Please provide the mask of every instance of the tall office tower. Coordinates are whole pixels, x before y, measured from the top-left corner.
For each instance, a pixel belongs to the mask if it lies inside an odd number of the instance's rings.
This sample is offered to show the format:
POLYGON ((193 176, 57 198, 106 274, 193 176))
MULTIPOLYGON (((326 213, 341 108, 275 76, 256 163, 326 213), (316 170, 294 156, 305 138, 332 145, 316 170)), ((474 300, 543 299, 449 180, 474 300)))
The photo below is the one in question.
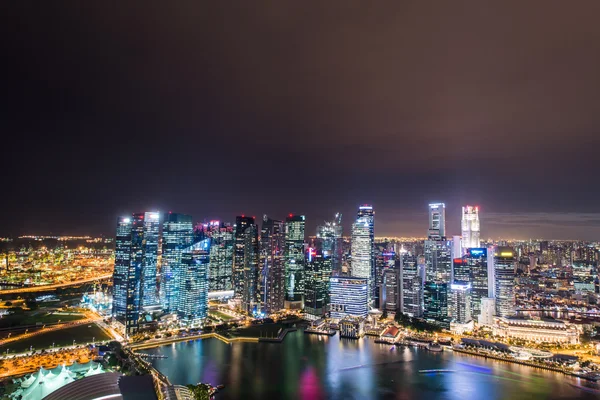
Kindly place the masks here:
POLYGON ((448 316, 453 321, 460 324, 464 324, 472 320, 471 309, 472 309, 471 284, 467 282, 456 282, 450 285, 448 304, 448 316))
POLYGON ((196 236, 198 240, 202 240, 206 238, 211 238, 209 269, 209 292, 227 291, 232 290, 232 271, 234 244, 234 232, 233 228, 230 224, 221 222, 217 220, 212 220, 208 223, 200 224, 196 226, 196 236))
POLYGON ((113 309, 113 315, 117 320, 125 325, 126 334, 131 334, 137 332, 139 319, 141 311, 150 311, 158 306, 157 273, 158 241, 159 229, 159 214, 156 212, 134 213, 131 219, 124 217, 119 219, 117 229, 114 278, 115 282, 113 290, 115 298, 113 309))
POLYGON ((301 309, 303 305, 304 284, 303 279, 305 257, 304 252, 305 226, 305 217, 302 215, 295 215, 291 214, 286 218, 285 229, 285 283, 286 289, 284 307, 290 309, 301 309))
POLYGON ((495 294, 495 276, 494 259, 494 255, 496 250, 496 246, 489 246, 487 249, 487 261, 488 283, 488 293, 487 297, 495 299, 496 295, 495 294))
POLYGON ((495 287, 496 309, 496 315, 500 317, 505 317, 514 315, 516 302, 514 284, 515 286, 515 274, 516 262, 514 250, 508 247, 498 247, 495 252, 494 257, 495 287))
POLYGON ((178 312, 181 321, 185 326, 192 327, 198 327, 207 316, 208 306, 209 266, 209 262, 211 241, 210 238, 205 238, 184 250, 182 254, 182 261, 183 271, 180 290, 180 299, 178 308, 178 312))
POLYGON ((253 224, 246 228, 244 244, 244 273, 243 277, 245 284, 242 299, 242 309, 249 313, 253 313, 259 311, 260 305, 260 301, 258 284, 259 278, 259 256, 258 233, 258 227, 253 224))
POLYGON ((362 317, 366 317, 368 312, 368 278, 338 277, 330 277, 330 317, 334 319, 341 319, 348 316, 362 317))
POLYGON ((374 282, 375 290, 374 288, 373 306, 376 308, 382 308, 381 298, 384 274, 386 269, 395 267, 396 256, 394 249, 394 244, 389 242, 380 242, 374 244, 374 255, 375 259, 374 263, 375 267, 374 282))
POLYGON ((464 254, 462 245, 462 241, 461 236, 456 235, 452 235, 452 253, 451 255, 452 259, 459 258, 464 254))
POLYGON ((425 240, 424 245, 424 253, 426 268, 426 281, 439 281, 447 283, 451 282, 452 268, 452 261, 451 257, 452 249, 452 241, 442 240, 425 240))
POLYGON ((432 240, 445 240, 446 236, 445 231, 445 203, 433 203, 429 205, 429 223, 428 238, 432 240))
POLYGON ((454 283, 469 283, 471 286, 471 315, 474 320, 480 315, 481 305, 481 299, 488 297, 489 288, 490 282, 488 278, 488 260, 486 248, 468 248, 466 254, 461 258, 455 259, 453 263, 454 267, 454 283))
POLYGON ((333 221, 326 221, 324 224, 317 227, 317 233, 316 237, 321 243, 321 247, 324 253, 330 257, 332 261, 332 273, 336 276, 340 275, 342 271, 343 251, 343 245, 342 241, 343 229, 341 222, 342 217, 342 213, 336 213, 335 217, 333 221))
POLYGON ((305 313, 309 319, 318 319, 324 316, 327 311, 329 300, 329 278, 331 277, 332 261, 332 257, 321 249, 310 247, 307 252, 306 260, 304 298, 304 309, 305 313))
POLYGON ((254 217, 247 217, 243 215, 236 217, 236 223, 234 229, 234 247, 232 273, 234 294, 234 298, 239 308, 246 312, 251 312, 251 304, 254 305, 258 299, 256 286, 258 278, 258 242, 257 235, 258 231, 256 226, 254 217))
POLYGON ((160 300, 163 311, 170 313, 176 312, 180 299, 180 291, 184 268, 182 259, 182 255, 185 250, 191 246, 193 239, 193 232, 192 217, 189 215, 173 213, 166 213, 163 219, 162 242, 162 257, 160 277, 160 300))
POLYGON ((495 299, 493 298, 486 297, 481 299, 481 312, 478 318, 478 324, 483 325, 493 325, 494 321, 495 309, 495 299))
POLYGON ((143 257, 140 288, 141 292, 140 294, 141 306, 143 310, 148 311, 155 310, 159 304, 157 281, 157 270, 158 248, 160 229, 160 216, 159 212, 144 212, 142 248, 143 257))
POLYGON ((419 270, 418 258, 416 256, 406 253, 401 255, 400 260, 400 276, 401 284, 400 311, 413 317, 421 317, 423 312, 423 278, 419 270))
POLYGON ((472 248, 480 248, 480 224, 478 211, 478 207, 475 207, 467 205, 467 206, 462 207, 462 218, 461 222, 462 238, 462 245, 463 249, 472 248))
POLYGON ((445 322, 448 318, 448 286, 446 283, 438 282, 426 282, 424 286, 424 312, 423 314, 424 318, 434 320, 440 322, 445 322))
POLYGON ((137 328, 139 316, 139 277, 140 269, 135 263, 131 262, 132 251, 132 218, 128 217, 121 217, 118 219, 115 244, 115 260, 113 276, 113 305, 112 316, 126 327, 127 334, 134 333, 137 328))
POLYGON ((471 266, 471 316, 475 321, 481 313, 481 305, 482 299, 488 297, 489 293, 489 287, 491 284, 488 272, 488 265, 487 248, 472 248, 467 250, 466 259, 467 257, 467 264, 471 266))
POLYGON ((260 242, 260 289, 261 309, 269 313, 273 313, 284 308, 285 292, 285 269, 284 267, 285 229, 283 221, 274 220, 264 215, 261 229, 260 242))
POLYGON ((369 305, 373 301, 375 288, 374 281, 375 276, 374 259, 374 214, 373 207, 369 205, 361 205, 359 209, 355 223, 352 226, 351 251, 351 277, 366 278, 368 283, 369 305))
POLYGON ((400 262, 398 259, 398 267, 384 268, 382 276, 382 283, 380 287, 380 293, 379 297, 380 303, 379 309, 391 312, 396 312, 400 307, 400 297, 402 292, 402 288, 400 274, 400 262))

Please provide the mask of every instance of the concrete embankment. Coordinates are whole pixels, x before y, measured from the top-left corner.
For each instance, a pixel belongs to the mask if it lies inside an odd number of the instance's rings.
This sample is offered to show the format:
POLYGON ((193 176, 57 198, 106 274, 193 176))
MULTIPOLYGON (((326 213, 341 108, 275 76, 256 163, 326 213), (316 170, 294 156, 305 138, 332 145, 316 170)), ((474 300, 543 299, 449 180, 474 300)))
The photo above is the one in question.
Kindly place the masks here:
POLYGON ((132 344, 130 348, 134 351, 152 348, 174 343, 194 340, 201 339, 215 338, 224 342, 228 344, 235 342, 252 342, 256 343, 259 342, 259 338, 245 337, 227 338, 219 334, 215 333, 207 333, 203 334, 195 335, 183 337, 175 337, 164 340, 157 341, 132 344))
POLYGON ((453 348, 452 350, 455 352, 470 355, 482 357, 495 360, 507 362, 521 365, 565 374, 571 376, 578 377, 582 379, 590 380, 594 381, 594 379, 587 378, 587 377, 574 374, 570 371, 566 370, 556 367, 523 361, 521 360, 509 359, 487 354, 480 353, 473 351, 462 349, 453 348))

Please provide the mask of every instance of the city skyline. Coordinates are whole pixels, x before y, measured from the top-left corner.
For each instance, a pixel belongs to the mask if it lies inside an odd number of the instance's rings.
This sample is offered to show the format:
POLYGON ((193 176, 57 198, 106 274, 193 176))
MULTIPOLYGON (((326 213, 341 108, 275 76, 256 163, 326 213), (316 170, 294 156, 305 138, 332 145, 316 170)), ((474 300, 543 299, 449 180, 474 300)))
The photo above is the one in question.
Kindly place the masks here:
MULTIPOLYGON (((478 216, 482 227, 481 241, 494 240, 578 240, 594 242, 600 240, 600 213, 541 213, 507 213, 487 212, 485 207, 478 206, 483 212, 478 216), (587 233, 582 233, 581 228, 585 229, 587 233)), ((427 203, 422 203, 419 212, 409 212, 391 211, 392 219, 388 219, 391 210, 378 211, 376 218, 378 227, 375 238, 393 237, 413 238, 425 238, 428 233, 423 231, 423 219, 427 219, 427 203), (399 230, 394 230, 393 226, 400 226, 399 230)), ((129 213, 125 212, 115 215, 102 223, 102 229, 88 225, 74 224, 73 228, 60 229, 44 221, 32 224, 31 228, 23 228, 12 231, 7 230, 4 226, 0 228, 0 237, 13 238, 21 236, 102 236, 109 237, 113 235, 112 229, 115 220, 129 213), (104 225, 109 226, 105 231, 104 225)), ((461 234, 461 208, 464 204, 446 204, 446 229, 449 236, 461 234)), ((186 214, 207 216, 194 219, 194 223, 208 223, 215 220, 233 224, 237 215, 263 215, 264 211, 242 213, 236 212, 224 216, 213 213, 195 213, 184 210, 186 214)), ((330 219, 330 213, 319 211, 317 215, 323 216, 323 220, 316 220, 309 214, 306 219, 307 235, 314 236, 318 227, 330 219)), ((346 218, 342 221, 344 237, 350 237, 351 225, 352 221, 346 218)), ((179 209, 172 207, 163 208, 155 207, 133 207, 132 209, 158 210, 163 214, 165 209, 179 209)), ((330 208, 335 211, 348 208, 347 216, 353 215, 356 208, 345 207, 330 208)), ((278 214, 268 212, 268 214, 283 219, 289 212, 278 214)))
POLYGON ((531 0, 527 2, 309 1, 301 2, 260 2, 118 3, 7 2, 0 13, 0 45, 5 73, 0 98, 2 136, 0 231, 0 381, 3 398, 26 400, 131 397, 153 400, 213 399, 480 398, 592 399, 600 395, 600 190, 595 179, 600 141, 600 30, 598 1, 531 0))

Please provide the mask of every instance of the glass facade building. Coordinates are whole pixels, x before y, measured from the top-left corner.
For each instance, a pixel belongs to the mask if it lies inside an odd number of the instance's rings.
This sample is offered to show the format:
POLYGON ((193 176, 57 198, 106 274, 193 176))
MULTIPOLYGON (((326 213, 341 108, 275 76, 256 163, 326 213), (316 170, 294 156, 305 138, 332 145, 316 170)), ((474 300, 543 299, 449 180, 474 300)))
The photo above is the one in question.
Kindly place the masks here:
POLYGON ((340 275, 342 271, 343 253, 343 236, 342 217, 341 213, 336 213, 335 217, 333 221, 326 221, 324 224, 317 227, 316 239, 321 242, 320 246, 325 256, 330 256, 332 263, 332 274, 336 276, 340 275))
POLYGON ((364 205, 359 207, 356 220, 352 226, 351 245, 351 276, 359 278, 363 278, 367 279, 368 289, 368 298, 370 304, 373 299, 375 287, 374 280, 375 276, 374 231, 374 211, 372 206, 368 205, 364 205))
POLYGON ((452 272, 452 241, 442 240, 426 240, 424 243, 424 252, 426 268, 426 281, 438 281, 450 283, 452 272))
POLYGON ((433 203, 429 205, 429 221, 428 238, 434 240, 443 240, 446 238, 445 225, 445 203, 433 203))
POLYGON ((283 222, 278 220, 274 220, 265 215, 262 222, 260 240, 260 287, 261 309, 268 313, 272 313, 284 308, 285 292, 285 273, 284 264, 285 230, 283 222))
POLYGON ((515 314, 516 301, 515 294, 515 277, 516 261, 514 249, 507 247, 497 247, 494 254, 494 275, 495 280, 496 316, 501 317, 511 316, 515 314))
POLYGON ((471 284, 467 282, 457 282, 450 285, 449 298, 449 307, 448 311, 450 319, 455 322, 460 324, 464 324, 472 320, 471 309, 472 309, 471 302, 471 284))
POLYGON ((304 251, 305 229, 305 217, 302 215, 290 215, 286 219, 285 230, 285 308, 301 309, 303 305, 304 283, 303 279, 305 258, 304 251))
POLYGON ((136 286, 139 281, 139 273, 140 269, 131 261, 132 217, 122 217, 118 219, 115 244, 115 260, 113 276, 113 305, 112 316, 124 325, 133 329, 137 328, 137 324, 139 313, 139 298, 135 298, 136 290, 136 286))
POLYGON ((424 318, 439 321, 443 321, 448 319, 448 284, 441 282, 426 282, 424 288, 424 318))
MULTIPOLYGON (((423 284, 424 282, 422 274, 425 271, 419 271, 418 257, 405 253, 400 256, 400 273, 401 287, 400 308, 401 312, 413 317, 421 317, 423 313, 423 284)), ((421 269, 425 268, 421 264, 421 269)))
POLYGON ((462 207, 461 231, 462 231, 462 245, 464 249, 473 248, 480 248, 480 228, 479 213, 478 207, 468 206, 462 207))
POLYGON ((197 226, 196 230, 202 230, 201 238, 211 238, 209 269, 209 292, 231 291, 233 287, 232 278, 233 252, 234 246, 234 232, 233 228, 230 224, 221 222, 216 220, 213 220, 207 223, 197 226))
POLYGON ((142 262, 141 281, 140 285, 141 291, 140 297, 142 309, 148 309, 156 307, 159 304, 158 299, 157 274, 158 252, 158 247, 160 231, 160 212, 145 212, 144 216, 143 231, 141 240, 142 254, 142 262))
POLYGON ((191 246, 193 239, 193 230, 192 217, 189 215, 173 213, 166 213, 163 219, 162 244, 162 254, 160 280, 160 297, 162 310, 168 313, 176 312, 180 299, 180 289, 182 282, 184 267, 182 263, 182 255, 185 249, 191 246))
POLYGON ((209 237, 194 244, 185 250, 182 255, 182 261, 183 271, 180 292, 180 300, 178 308, 178 314, 183 325, 191 327, 198 327, 207 316, 208 310, 209 263, 211 241, 209 237))
POLYGON ((147 212, 145 213, 135 213, 130 217, 123 217, 118 219, 115 246, 115 265, 113 275, 114 280, 113 289, 113 317, 124 325, 126 334, 130 335, 138 330, 140 315, 145 308, 156 307, 158 303, 157 268, 159 228, 159 212, 147 212))
POLYGON ((234 227, 234 245, 233 254, 232 277, 234 296, 239 308, 247 312, 249 311, 249 301, 252 297, 252 294, 257 294, 256 287, 257 279, 248 279, 257 273, 258 265, 258 250, 257 246, 252 246, 255 241, 257 245, 257 230, 254 217, 247 217, 243 215, 236 217, 236 223, 234 227))
POLYGON ((312 319, 318 319, 325 315, 329 301, 329 280, 331 276, 332 264, 332 257, 322 250, 311 247, 307 250, 306 261, 305 280, 304 313, 312 319))
POLYGON ((330 277, 330 317, 334 319, 341 319, 348 316, 361 317, 366 317, 368 312, 368 280, 365 278, 341 277, 330 277))

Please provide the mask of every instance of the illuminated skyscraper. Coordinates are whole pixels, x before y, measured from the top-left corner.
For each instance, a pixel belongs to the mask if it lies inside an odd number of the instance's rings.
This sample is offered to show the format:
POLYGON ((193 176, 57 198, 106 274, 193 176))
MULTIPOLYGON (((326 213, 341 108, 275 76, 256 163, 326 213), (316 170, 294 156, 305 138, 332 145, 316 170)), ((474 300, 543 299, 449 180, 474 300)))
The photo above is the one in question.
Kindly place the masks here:
POLYGON ((159 212, 145 212, 143 226, 142 237, 136 236, 136 241, 141 244, 142 254, 142 261, 141 281, 140 286, 141 290, 140 297, 142 309, 149 310, 155 309, 159 304, 158 300, 157 273, 158 246, 160 230, 160 216, 159 212))
POLYGON ((461 284, 466 283, 470 284, 471 302, 471 317, 476 320, 481 312, 481 299, 488 297, 489 287, 490 283, 488 271, 488 257, 486 248, 468 248, 464 257, 454 259, 453 264, 453 269, 454 283, 461 284))
POLYGON ((516 262, 514 249, 506 247, 497 247, 494 256, 495 292, 495 297, 496 315, 500 317, 514 316, 516 299, 515 296, 515 274, 516 262))
POLYGON ((460 324, 464 324, 472 320, 471 309, 472 309, 471 302, 471 284, 467 282, 457 282, 450 285, 448 308, 449 318, 453 321, 460 324))
POLYGON ((364 205, 359 207, 356 221, 352 226, 351 251, 351 273, 352 277, 363 278, 367 278, 368 288, 368 300, 370 304, 374 296, 375 284, 374 286, 375 268, 374 263, 375 259, 374 254, 374 214, 373 207, 369 205, 364 205))
POLYGON ((137 332, 140 314, 144 309, 149 310, 158 306, 158 297, 156 267, 158 252, 159 216, 158 212, 148 212, 144 213, 135 213, 131 218, 127 217, 119 218, 117 227, 113 291, 114 295, 113 316, 125 326, 126 334, 130 335, 137 332))
POLYGON ((333 275, 337 276, 341 274, 343 253, 343 245, 342 241, 343 229, 341 223, 342 215, 337 212, 333 221, 326 221, 324 224, 317 227, 317 238, 321 243, 321 248, 325 255, 331 257, 333 275))
POLYGON ((283 222, 269 218, 265 215, 262 222, 260 241, 260 287, 261 309, 268 313, 272 313, 284 308, 285 294, 285 271, 284 266, 285 228, 283 222))
POLYGON ((299 309, 303 308, 304 281, 303 280, 305 256, 304 253, 305 227, 305 217, 302 215, 295 215, 291 214, 286 218, 285 229, 285 283, 286 287, 285 300, 285 308, 299 309))
POLYGON ((401 287, 400 308, 401 312, 407 314, 412 317, 421 317, 423 313, 423 295, 424 271, 419 271, 419 268, 425 269, 423 265, 419 266, 418 257, 404 252, 400 257, 400 273, 401 287))
POLYGON ((329 280, 331 276, 331 272, 332 258, 321 249, 317 248, 309 247, 307 252, 306 259, 304 298, 304 309, 305 313, 309 318, 316 319, 323 317, 325 315, 329 301, 329 280))
POLYGON ((389 267, 384 269, 382 273, 382 282, 380 288, 380 293, 379 297, 380 303, 379 309, 391 312, 396 312, 400 306, 400 299, 402 287, 401 288, 400 269, 398 264, 398 267, 389 267))
POLYGON ((424 252, 426 267, 426 281, 431 282, 437 281, 438 282, 450 283, 452 272, 452 241, 446 240, 445 231, 445 203, 434 203, 429 205, 429 221, 428 238, 424 243, 424 252))
POLYGON ((210 238, 205 238, 184 250, 182 254, 182 261, 183 271, 180 290, 180 300, 178 308, 178 313, 183 324, 189 327, 198 327, 207 316, 208 307, 209 265, 210 246, 211 242, 210 238))
POLYGON ((242 215, 237 217, 234 231, 233 281, 234 297, 240 309, 246 312, 252 312, 259 299, 257 287, 258 279, 258 261, 259 257, 258 246, 258 230, 256 226, 254 217, 247 217, 242 215))
POLYGON ((162 309, 168 313, 176 312, 180 301, 180 290, 182 283, 183 273, 185 269, 182 263, 182 255, 185 249, 191 246, 193 239, 193 232, 192 217, 188 215, 172 213, 168 213, 164 215, 162 238, 162 256, 160 280, 160 297, 162 309))
POLYGON ((396 266, 396 256, 393 243, 388 242, 379 242, 374 244, 374 288, 373 307, 379 309, 383 308, 381 297, 386 291, 382 291, 384 284, 384 274, 387 269, 399 269, 399 262, 396 266))
POLYGON ((433 203, 429 205, 429 223, 428 238, 434 240, 441 240, 445 239, 446 235, 445 228, 445 203, 433 203))
POLYGON ((446 283, 436 282, 426 282, 424 288, 424 318, 434 320, 438 322, 443 322, 448 320, 448 286, 446 283))
POLYGON ((450 283, 452 272, 452 261, 451 257, 452 249, 452 241, 444 240, 425 240, 424 245, 424 252, 426 267, 426 281, 438 281, 448 283, 450 283))
POLYGON ((480 224, 479 220, 478 207, 468 206, 462 207, 462 219, 461 223, 462 233, 462 245, 463 249, 472 248, 480 248, 480 224))
POLYGON ((132 229, 133 223, 131 217, 121 217, 118 219, 115 246, 115 260, 113 278, 113 305, 112 316, 126 327, 126 331, 129 335, 137 329, 139 316, 139 274, 141 269, 135 263, 131 262, 132 238, 132 229))
POLYGON ((233 250, 234 246, 234 233, 233 228, 230 224, 221 222, 216 220, 213 220, 208 223, 201 224, 196 227, 197 234, 201 239, 207 238, 211 238, 209 268, 209 291, 213 292, 228 291, 233 289, 232 280, 233 250), (203 230, 201 235, 198 235, 199 230, 203 230))

